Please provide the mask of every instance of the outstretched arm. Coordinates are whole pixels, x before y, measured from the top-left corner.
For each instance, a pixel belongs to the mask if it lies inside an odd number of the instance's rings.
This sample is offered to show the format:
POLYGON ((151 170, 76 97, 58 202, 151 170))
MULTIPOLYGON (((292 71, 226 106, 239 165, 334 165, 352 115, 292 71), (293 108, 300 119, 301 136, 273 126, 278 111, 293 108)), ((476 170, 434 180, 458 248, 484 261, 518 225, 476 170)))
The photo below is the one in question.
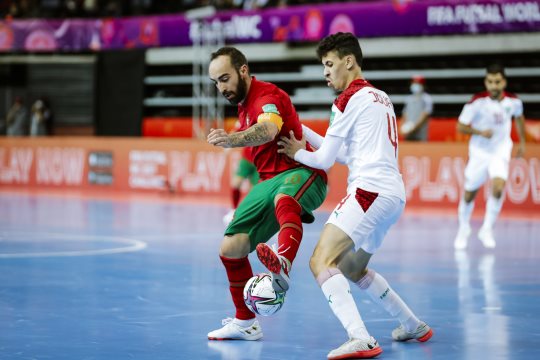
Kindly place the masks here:
POLYGON ((233 133, 229 134, 222 129, 211 129, 211 130, 207 138, 208 143, 225 148, 258 146, 270 142, 275 138, 279 131, 277 125, 271 122, 260 122, 243 131, 233 133))
MULTIPOLYGON (((302 124, 303 135, 304 133, 307 140, 314 148, 319 149, 324 141, 324 137, 323 137, 308 127, 302 124)), ((346 150, 344 146, 341 146, 335 160, 342 164, 346 164, 346 150)))
POLYGON ((283 147, 277 151, 280 153, 284 153, 295 160, 304 164, 310 167, 327 170, 335 163, 336 158, 343 143, 343 138, 331 135, 324 137, 320 148, 314 152, 305 151, 305 135, 300 141, 296 140, 291 130, 290 138, 285 137, 281 137, 277 144, 283 147))

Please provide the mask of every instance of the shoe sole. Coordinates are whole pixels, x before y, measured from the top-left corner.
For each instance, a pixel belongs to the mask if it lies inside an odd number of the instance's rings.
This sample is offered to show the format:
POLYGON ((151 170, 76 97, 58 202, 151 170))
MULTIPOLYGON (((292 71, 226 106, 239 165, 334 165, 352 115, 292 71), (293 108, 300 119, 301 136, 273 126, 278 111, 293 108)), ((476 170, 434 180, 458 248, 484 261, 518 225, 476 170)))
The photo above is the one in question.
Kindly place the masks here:
POLYGON ((280 261, 278 257, 275 253, 268 245, 262 243, 257 245, 256 249, 257 255, 262 264, 272 273, 272 284, 274 291, 279 292, 284 292, 288 291, 289 287, 288 282, 280 275, 281 269, 281 265, 280 261))
POLYGON ((426 334, 421 337, 417 339, 416 340, 420 342, 425 342, 429 340, 433 335, 433 331, 431 328, 426 334))
POLYGON ((279 259, 272 249, 267 245, 262 243, 257 245, 256 249, 258 258, 265 267, 272 273, 279 274, 281 270, 281 265, 279 259))
POLYGON ((354 359, 360 359, 373 358, 379 355, 383 352, 382 348, 379 347, 371 350, 360 351, 341 355, 338 356, 328 357, 329 360, 333 360, 354 359))
POLYGON ((208 340, 217 341, 254 341, 258 340, 262 338, 262 334, 260 337, 250 338, 222 338, 212 337, 208 337, 208 340))

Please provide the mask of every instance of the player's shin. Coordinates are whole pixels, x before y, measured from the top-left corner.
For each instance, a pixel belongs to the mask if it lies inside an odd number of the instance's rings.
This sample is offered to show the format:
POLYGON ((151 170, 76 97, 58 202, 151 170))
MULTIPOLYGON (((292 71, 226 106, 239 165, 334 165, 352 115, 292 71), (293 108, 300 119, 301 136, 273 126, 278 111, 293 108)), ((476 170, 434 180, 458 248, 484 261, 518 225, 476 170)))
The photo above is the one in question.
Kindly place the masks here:
POLYGON ((374 302, 380 305, 392 316, 398 319, 407 331, 414 331, 419 326, 420 321, 400 297, 389 285, 385 278, 374 271, 369 269, 365 276, 356 283, 358 287, 366 292, 374 302))
POLYGON ((317 280, 333 312, 347 332, 350 339, 359 339, 370 340, 370 336, 361 317, 353 297, 351 293, 349 283, 339 269, 335 268, 330 268, 321 271, 317 277, 317 280))
POLYGON ((482 227, 488 229, 492 229, 497 218, 501 210, 503 202, 503 196, 496 198, 492 195, 490 195, 487 201, 486 206, 486 210, 484 222, 482 227))
POLYGON ((286 258, 291 264, 296 256, 298 250, 303 236, 303 231, 301 219, 301 213, 302 209, 299 203, 293 198, 289 196, 283 196, 277 201, 275 211, 276 218, 280 226, 280 229, 278 237, 278 254, 286 258))
POLYGON ((221 260, 224 264, 229 282, 229 286, 231 294, 236 310, 236 319, 245 320, 253 319, 255 316, 246 306, 243 299, 243 290, 246 283, 253 276, 253 272, 248 257, 237 259, 228 258, 220 256, 221 260))

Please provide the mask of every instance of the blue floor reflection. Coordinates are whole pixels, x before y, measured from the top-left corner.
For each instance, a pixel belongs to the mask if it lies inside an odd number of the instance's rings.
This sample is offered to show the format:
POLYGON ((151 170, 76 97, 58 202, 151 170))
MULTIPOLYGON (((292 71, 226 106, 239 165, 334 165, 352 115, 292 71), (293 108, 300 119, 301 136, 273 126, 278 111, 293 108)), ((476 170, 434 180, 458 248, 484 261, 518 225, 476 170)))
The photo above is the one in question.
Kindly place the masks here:
MULTIPOLYGON (((320 290, 310 274, 307 263, 327 214, 317 212, 317 222, 305 227, 305 237, 292 274, 293 284, 282 310, 274 316, 260 319, 265 338, 256 342, 211 342, 206 339, 207 332, 220 326, 222 318, 233 315, 225 275, 217 253, 223 227, 221 219, 227 210, 223 207, 175 202, 142 200, 98 200, 38 195, 0 193, 0 359, 7 359, 314 359, 325 359, 328 352, 346 340, 346 334, 331 312, 320 290)), ((372 267, 382 274, 417 314, 434 328, 435 336, 427 343, 394 343, 389 333, 398 324, 356 289, 352 289, 368 329, 379 341, 384 351, 380 359, 490 359, 538 359, 540 339, 537 322, 540 311, 540 282, 539 221, 500 219, 496 228, 498 247, 491 251, 485 250, 473 235, 468 251, 454 253, 452 242, 456 227, 454 214, 424 216, 407 213, 391 231, 381 249, 373 258, 372 267)), ((254 272, 264 271, 255 256, 251 256, 254 272)))

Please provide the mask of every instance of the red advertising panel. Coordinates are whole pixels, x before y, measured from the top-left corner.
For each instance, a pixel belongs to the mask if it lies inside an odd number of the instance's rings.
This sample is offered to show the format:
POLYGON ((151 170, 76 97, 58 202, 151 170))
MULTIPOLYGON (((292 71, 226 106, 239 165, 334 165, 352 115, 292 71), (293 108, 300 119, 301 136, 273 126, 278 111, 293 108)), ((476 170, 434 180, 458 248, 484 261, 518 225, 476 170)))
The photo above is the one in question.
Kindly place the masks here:
MULTIPOLYGON (((93 192, 130 192, 156 193, 167 191, 180 197, 189 195, 211 197, 225 201, 229 199, 229 183, 241 153, 237 149, 225 151, 197 140, 180 140, 148 138, 135 138, 52 137, 39 139, 23 138, 3 138, 0 142, 0 190, 14 188, 55 189, 72 189, 93 192)), ((467 143, 406 143, 402 142, 399 149, 400 165, 407 192, 408 208, 455 208, 462 193, 463 175, 467 159, 467 143)), ((528 144, 526 157, 512 160, 506 189, 504 211, 510 211, 540 214, 540 145, 528 144)), ((329 173, 329 195, 324 205, 330 209, 342 199, 346 187, 347 169, 342 165, 336 165, 329 173)), ((478 194, 479 203, 484 201, 489 188, 485 187, 478 194)))

